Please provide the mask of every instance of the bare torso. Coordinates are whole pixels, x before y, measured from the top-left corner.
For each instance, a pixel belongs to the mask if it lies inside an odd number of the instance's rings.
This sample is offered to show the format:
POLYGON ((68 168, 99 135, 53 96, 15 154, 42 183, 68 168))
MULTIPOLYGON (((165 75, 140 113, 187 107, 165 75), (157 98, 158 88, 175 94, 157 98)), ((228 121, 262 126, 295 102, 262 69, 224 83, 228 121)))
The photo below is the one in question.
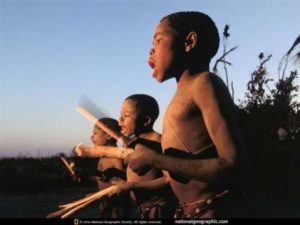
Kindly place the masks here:
MULTIPOLYGON (((147 204, 151 205, 151 201, 152 202, 161 197, 159 194, 159 191, 155 190, 156 191, 144 190, 133 190, 135 191, 131 191, 131 197, 139 204, 143 204, 141 205, 147 204)), ((148 181, 153 180, 162 176, 162 174, 160 170, 152 168, 145 174, 141 176, 140 176, 133 171, 130 167, 127 167, 126 173, 127 175, 127 181, 131 182, 148 181)), ((141 138, 153 141, 160 142, 161 138, 161 135, 155 132, 151 132, 149 133, 143 134, 138 137, 141 138)), ((143 145, 138 145, 135 147, 135 151, 139 151, 140 150, 138 149, 143 147, 143 145)))
MULTIPOLYGON (((123 170, 122 160, 120 159, 115 158, 111 158, 101 157, 99 160, 98 164, 98 168, 97 168, 100 173, 105 171, 111 168, 114 168, 120 170, 120 171, 123 170)), ((110 186, 112 184, 108 183, 110 182, 104 181, 99 178, 98 180, 97 178, 97 184, 99 189, 102 190, 110 186)), ((120 179, 118 178, 116 177, 116 179, 120 179)), ((111 178, 114 179, 114 178, 115 177, 111 178)))
MULTIPOLYGON (((196 88, 199 95, 205 95, 205 91, 198 88, 202 87, 201 82, 209 76, 210 76, 207 72, 193 77, 191 77, 183 83, 179 84, 176 92, 165 113, 163 122, 162 147, 165 154, 168 148, 176 149, 176 150, 194 154, 198 153, 210 147, 215 147, 206 128, 203 116, 200 108, 195 104, 192 93, 196 88)), ((205 182, 193 180, 190 180, 186 183, 180 182, 170 176, 168 176, 169 181, 172 188, 179 201, 184 202, 193 202, 198 200, 207 198, 217 191, 213 186, 205 182)))

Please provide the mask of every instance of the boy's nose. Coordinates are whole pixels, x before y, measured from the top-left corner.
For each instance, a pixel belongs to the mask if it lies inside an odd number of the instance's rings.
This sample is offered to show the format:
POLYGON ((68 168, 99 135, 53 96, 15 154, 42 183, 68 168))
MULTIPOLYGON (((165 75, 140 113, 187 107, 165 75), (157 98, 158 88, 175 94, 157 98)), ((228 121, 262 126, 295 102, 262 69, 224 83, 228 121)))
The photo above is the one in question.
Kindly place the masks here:
POLYGON ((123 117, 121 117, 123 116, 119 117, 118 125, 121 126, 123 121, 123 117))
POLYGON ((154 48, 150 49, 149 55, 151 56, 151 54, 152 56, 154 52, 154 48))

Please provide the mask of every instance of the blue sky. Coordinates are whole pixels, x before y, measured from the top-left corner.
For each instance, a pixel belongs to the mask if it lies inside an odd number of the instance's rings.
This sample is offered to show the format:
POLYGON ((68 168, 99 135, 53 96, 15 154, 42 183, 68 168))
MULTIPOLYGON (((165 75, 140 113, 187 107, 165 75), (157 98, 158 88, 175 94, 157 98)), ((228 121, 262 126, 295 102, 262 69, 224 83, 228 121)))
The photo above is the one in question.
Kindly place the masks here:
MULTIPOLYGON (((147 64, 147 56, 152 43, 153 32, 160 19, 165 15, 178 11, 200 11, 212 16, 221 34, 226 23, 230 25, 230 36, 228 48, 238 45, 238 49, 226 59, 234 64, 228 70, 230 79, 234 84, 236 98, 242 99, 246 90, 246 84, 258 63, 258 53, 263 52, 274 55, 268 65, 270 76, 276 79, 278 62, 299 34, 300 8, 300 0, 225 0, 106 0, 86 0, 82 1, 66 0, 38 0, 34 1, 18 0, 11 1, 0 0, 0 157, 21 155, 40 156, 52 155, 58 152, 69 152, 71 148, 79 142, 90 144, 90 137, 93 124, 79 115, 75 110, 82 95, 86 96, 108 115, 118 119, 121 104, 124 98, 135 93, 149 94, 156 98, 161 108, 161 114, 155 125, 156 130, 161 131, 161 122, 163 113, 175 90, 176 86, 174 79, 161 84, 157 83, 151 76, 151 71, 147 64)), ((221 47, 217 56, 213 60, 213 64, 222 51, 221 47)), ((219 75, 224 78, 221 66, 219 75)))

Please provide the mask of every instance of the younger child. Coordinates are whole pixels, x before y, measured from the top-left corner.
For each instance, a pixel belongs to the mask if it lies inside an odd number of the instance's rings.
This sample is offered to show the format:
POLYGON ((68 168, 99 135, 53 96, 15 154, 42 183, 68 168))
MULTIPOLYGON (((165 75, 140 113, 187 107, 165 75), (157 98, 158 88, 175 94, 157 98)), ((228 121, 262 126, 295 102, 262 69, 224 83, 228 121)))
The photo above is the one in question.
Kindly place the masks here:
MULTIPOLYGON (((147 146, 161 153, 161 144, 160 146, 161 135, 153 130, 153 125, 158 116, 159 112, 158 104, 154 98, 150 96, 142 94, 136 94, 127 97, 123 103, 119 123, 121 127, 121 133, 128 137, 133 135, 138 138, 133 149, 117 149, 101 147, 98 147, 88 151, 82 148, 78 149, 77 154, 83 156, 95 157, 105 155, 112 157, 123 158, 127 155, 133 152, 138 152, 147 146)), ((172 192, 167 183, 161 171, 161 170, 149 167, 143 171, 143 175, 139 175, 127 167, 127 182, 118 182, 118 191, 112 194, 118 194, 129 191, 133 200, 137 203, 140 213, 140 218, 171 218, 174 211, 175 199, 172 192)))
MULTIPOLYGON (((122 161, 121 159, 113 158, 101 157, 98 162, 97 171, 98 171, 97 176, 92 177, 96 180, 99 190, 102 190, 112 185, 113 181, 125 180, 126 176, 122 161)), ((124 206, 129 200, 125 195, 120 196, 116 196, 112 198, 101 201, 100 208, 101 213, 100 218, 118 218, 123 217, 129 213, 124 206)), ((109 135, 101 129, 95 125, 92 134, 91 139, 95 147, 98 146, 116 146, 116 141, 109 135)), ((120 128, 118 124, 118 121, 111 118, 103 118, 98 120, 115 132, 120 132, 120 128)))

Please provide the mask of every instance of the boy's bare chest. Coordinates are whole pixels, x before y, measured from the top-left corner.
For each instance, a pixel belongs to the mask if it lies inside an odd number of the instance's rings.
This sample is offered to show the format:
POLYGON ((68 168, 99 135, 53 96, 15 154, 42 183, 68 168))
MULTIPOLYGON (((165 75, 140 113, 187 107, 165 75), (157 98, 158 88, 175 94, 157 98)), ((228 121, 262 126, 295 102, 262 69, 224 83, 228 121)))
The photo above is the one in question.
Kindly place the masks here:
POLYGON ((166 119, 173 120, 174 120, 178 122, 187 122, 195 117, 199 116, 199 110, 195 104, 191 96, 186 93, 182 92, 180 92, 175 94, 167 109, 166 114, 165 116, 169 118, 166 119))
POLYGON ((163 126, 162 145, 164 150, 170 147, 180 149, 185 149, 191 152, 195 152, 204 145, 208 142, 209 137, 206 129, 201 110, 198 105, 194 102, 192 95, 187 91, 189 90, 184 90, 175 94, 168 107, 164 116, 163 126))
POLYGON ((98 165, 98 169, 100 169, 100 171, 103 171, 107 169, 108 168, 115 167, 115 160, 110 158, 101 158, 98 165))

